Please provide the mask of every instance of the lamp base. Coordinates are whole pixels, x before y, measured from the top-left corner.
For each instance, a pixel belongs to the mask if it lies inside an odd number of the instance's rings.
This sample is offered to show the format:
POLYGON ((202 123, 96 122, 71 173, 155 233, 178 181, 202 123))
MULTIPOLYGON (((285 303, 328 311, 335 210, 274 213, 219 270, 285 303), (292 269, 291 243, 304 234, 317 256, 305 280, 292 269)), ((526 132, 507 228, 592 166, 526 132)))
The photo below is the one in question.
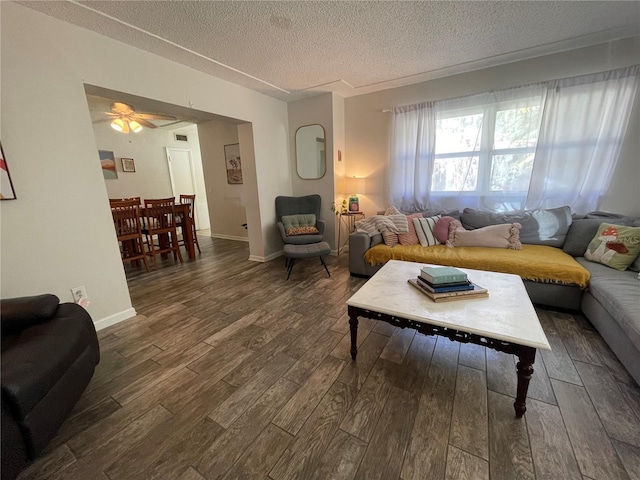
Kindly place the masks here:
POLYGON ((360 211, 359 200, 358 196, 356 195, 351 195, 348 202, 349 208, 349 212, 358 212, 360 211))

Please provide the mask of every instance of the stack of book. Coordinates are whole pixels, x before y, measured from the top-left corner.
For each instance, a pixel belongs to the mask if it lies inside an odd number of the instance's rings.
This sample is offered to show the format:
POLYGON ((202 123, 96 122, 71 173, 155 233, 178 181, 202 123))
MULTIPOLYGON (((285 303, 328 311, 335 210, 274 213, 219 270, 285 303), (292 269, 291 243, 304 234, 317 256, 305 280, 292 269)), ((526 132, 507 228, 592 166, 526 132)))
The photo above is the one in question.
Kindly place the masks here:
POLYGON ((488 293, 487 289, 481 287, 470 281, 466 273, 453 267, 423 267, 416 279, 409 279, 408 282, 430 298, 435 302, 442 302, 474 298, 483 298, 488 297, 488 293))

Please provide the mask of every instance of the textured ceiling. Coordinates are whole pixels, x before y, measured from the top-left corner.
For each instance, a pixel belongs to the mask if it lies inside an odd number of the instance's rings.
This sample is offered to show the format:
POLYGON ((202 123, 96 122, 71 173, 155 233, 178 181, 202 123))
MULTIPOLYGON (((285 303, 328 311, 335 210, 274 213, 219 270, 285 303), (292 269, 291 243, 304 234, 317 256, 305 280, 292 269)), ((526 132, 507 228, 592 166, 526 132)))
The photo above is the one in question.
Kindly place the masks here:
POLYGON ((324 91, 333 91, 347 97, 607 41, 640 34, 640 2, 583 1, 444 1, 400 2, 338 1, 334 2, 282 1, 271 2, 217 1, 24 1, 23 5, 221 78, 287 101, 324 91))

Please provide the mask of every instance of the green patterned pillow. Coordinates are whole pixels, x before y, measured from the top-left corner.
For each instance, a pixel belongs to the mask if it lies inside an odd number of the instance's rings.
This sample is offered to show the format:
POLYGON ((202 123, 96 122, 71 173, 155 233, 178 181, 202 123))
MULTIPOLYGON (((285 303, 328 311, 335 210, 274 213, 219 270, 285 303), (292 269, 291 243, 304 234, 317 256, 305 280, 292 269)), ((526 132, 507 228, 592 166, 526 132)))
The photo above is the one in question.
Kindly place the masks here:
POLYGON ((587 260, 603 264, 618 270, 626 270, 640 253, 640 227, 632 227, 602 223, 599 227, 595 236, 591 241, 584 255, 587 260))
POLYGON ((296 215, 285 215, 281 218, 283 225, 286 230, 293 228, 314 226, 315 228, 316 222, 316 218, 315 214, 298 214, 296 215))

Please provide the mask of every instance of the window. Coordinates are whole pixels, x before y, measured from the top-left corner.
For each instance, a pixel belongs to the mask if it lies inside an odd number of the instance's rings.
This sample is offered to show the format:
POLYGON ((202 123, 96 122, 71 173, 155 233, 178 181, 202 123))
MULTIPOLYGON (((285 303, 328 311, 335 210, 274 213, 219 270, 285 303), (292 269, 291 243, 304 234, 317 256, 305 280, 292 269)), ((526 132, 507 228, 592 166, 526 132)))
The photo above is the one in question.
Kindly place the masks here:
POLYGON ((388 203, 406 211, 447 210, 470 208, 494 211, 547 208, 569 205, 577 214, 595 210, 607 193, 630 117, 640 77, 640 65, 619 69, 445 100, 425 102, 393 108, 388 188, 388 203))
POLYGON ((540 96, 484 105, 444 110, 437 112, 434 167, 431 182, 432 195, 449 196, 453 193, 470 196, 499 197, 501 203, 507 202, 519 207, 524 200, 529 186, 540 125, 540 96))

